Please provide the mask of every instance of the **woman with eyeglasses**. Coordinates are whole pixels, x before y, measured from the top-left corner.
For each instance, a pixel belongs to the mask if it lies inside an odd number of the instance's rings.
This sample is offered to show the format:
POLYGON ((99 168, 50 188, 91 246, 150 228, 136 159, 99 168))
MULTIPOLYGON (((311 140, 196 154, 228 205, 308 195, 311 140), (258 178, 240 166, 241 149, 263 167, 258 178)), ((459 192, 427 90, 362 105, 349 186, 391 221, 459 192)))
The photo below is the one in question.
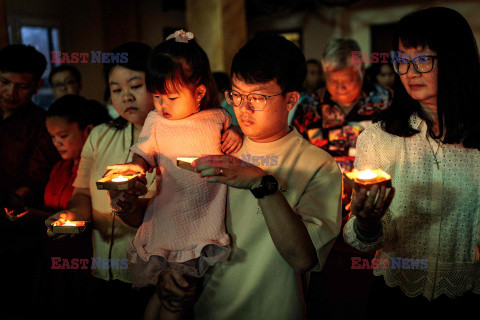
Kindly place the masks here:
POLYGON ((478 99, 480 92, 480 71, 479 56, 474 36, 466 20, 456 11, 446 8, 429 8, 408 15, 399 22, 395 43, 401 56, 394 62, 394 69, 399 75, 404 88, 397 93, 391 108, 384 113, 381 121, 369 127, 358 137, 355 167, 360 170, 381 168, 392 176, 393 189, 374 186, 369 190, 357 187, 352 198, 352 217, 344 228, 344 240, 358 250, 375 252, 378 268, 374 268, 375 279, 372 285, 368 309, 369 315, 378 315, 387 312, 389 316, 401 318, 409 317, 442 315, 454 306, 458 316, 468 308, 475 308, 480 299, 480 111, 478 99))

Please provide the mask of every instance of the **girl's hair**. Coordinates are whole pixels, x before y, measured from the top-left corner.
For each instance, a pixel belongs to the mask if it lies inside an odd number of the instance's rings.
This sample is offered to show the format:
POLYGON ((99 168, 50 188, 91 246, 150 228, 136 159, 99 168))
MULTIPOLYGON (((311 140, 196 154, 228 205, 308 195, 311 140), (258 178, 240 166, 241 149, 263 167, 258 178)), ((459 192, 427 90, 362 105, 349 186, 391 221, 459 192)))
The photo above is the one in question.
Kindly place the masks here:
POLYGON ((194 39, 188 40, 188 43, 178 42, 174 38, 163 42, 153 49, 152 55, 148 61, 148 69, 146 77, 146 83, 148 91, 154 93, 166 94, 180 91, 183 86, 187 86, 192 92, 199 86, 203 84, 206 88, 206 93, 200 103, 200 110, 220 107, 215 82, 212 75, 208 58, 205 52, 197 43, 194 39))
MULTIPOLYGON (((136 71, 147 72, 147 61, 152 49, 151 47, 143 43, 135 42, 128 42, 117 47, 110 52, 114 53, 118 53, 127 59, 119 59, 114 62, 103 63, 103 73, 107 88, 109 87, 109 79, 110 73, 114 67, 119 66, 136 71)), ((107 123, 112 127, 118 129, 124 129, 129 122, 121 116, 107 123)))
POLYGON ((477 96, 480 91, 480 66, 479 55, 475 39, 468 23, 462 15, 452 9, 439 7, 422 10, 411 14, 401 19, 398 25, 394 45, 398 51, 399 41, 406 47, 413 48, 422 47, 431 49, 437 53, 437 57, 434 62, 438 68, 438 85, 437 106, 438 120, 440 132, 436 137, 432 130, 432 124, 428 117, 422 110, 418 101, 413 100, 402 85, 395 88, 395 97, 392 105, 382 116, 384 130, 392 134, 405 137, 419 133, 409 125, 409 119, 412 114, 416 113, 427 122, 429 135, 434 138, 441 138, 445 132, 443 142, 450 144, 462 142, 465 147, 480 149, 480 111, 477 96))
POLYGON ((81 131, 91 124, 95 126, 107 122, 111 120, 107 110, 105 107, 96 101, 92 100, 88 100, 80 96, 72 95, 65 95, 54 102, 49 108, 46 115, 48 117, 59 117, 64 118, 69 122, 77 123, 81 131))

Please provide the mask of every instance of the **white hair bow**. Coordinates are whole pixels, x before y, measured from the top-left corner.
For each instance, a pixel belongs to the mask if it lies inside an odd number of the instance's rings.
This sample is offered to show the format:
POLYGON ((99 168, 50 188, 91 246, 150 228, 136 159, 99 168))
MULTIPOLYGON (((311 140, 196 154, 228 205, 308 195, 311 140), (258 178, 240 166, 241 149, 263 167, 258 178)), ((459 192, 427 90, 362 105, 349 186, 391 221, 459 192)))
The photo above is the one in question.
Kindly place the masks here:
POLYGON ((183 30, 178 30, 174 33, 169 35, 166 39, 167 40, 174 38, 176 42, 188 43, 188 41, 193 39, 194 38, 194 34, 191 32, 186 32, 183 30))

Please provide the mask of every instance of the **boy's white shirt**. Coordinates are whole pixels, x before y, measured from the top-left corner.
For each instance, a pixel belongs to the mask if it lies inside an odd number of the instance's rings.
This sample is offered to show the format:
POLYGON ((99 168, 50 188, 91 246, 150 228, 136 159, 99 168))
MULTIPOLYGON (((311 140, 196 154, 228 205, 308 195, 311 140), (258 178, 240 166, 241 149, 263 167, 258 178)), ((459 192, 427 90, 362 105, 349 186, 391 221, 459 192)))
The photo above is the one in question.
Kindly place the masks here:
MULTIPOLYGON (((232 254, 227 262, 217 264, 205 279, 205 288, 195 307, 195 319, 304 319, 304 305, 299 278, 290 265, 279 254, 271 238, 257 200, 249 190, 228 188, 226 226, 232 240, 232 254)), ((245 160, 250 156, 251 161, 273 176, 278 180, 280 189, 295 212, 301 216, 317 252, 319 262, 312 271, 320 271, 333 242, 339 233, 341 226, 341 173, 337 165, 329 154, 306 141, 294 128, 290 133, 279 140, 267 143, 256 143, 245 136, 242 148, 235 156, 245 160)))

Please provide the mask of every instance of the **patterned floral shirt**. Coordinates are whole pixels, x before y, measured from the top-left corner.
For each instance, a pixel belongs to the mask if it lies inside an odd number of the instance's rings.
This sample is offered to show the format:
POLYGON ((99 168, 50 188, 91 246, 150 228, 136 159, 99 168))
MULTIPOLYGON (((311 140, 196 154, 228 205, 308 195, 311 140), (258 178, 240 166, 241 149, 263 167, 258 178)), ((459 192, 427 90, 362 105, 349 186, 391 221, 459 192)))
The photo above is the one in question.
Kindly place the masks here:
POLYGON ((301 134, 315 145, 324 149, 335 157, 341 168, 348 171, 352 169, 354 157, 356 152, 355 148, 358 135, 367 127, 372 123, 372 120, 376 114, 385 109, 391 104, 392 93, 378 86, 368 94, 364 92, 362 94, 348 114, 345 114, 341 107, 331 99, 329 92, 326 90, 318 91, 310 95, 303 96, 303 99, 299 103, 295 114, 293 123, 301 134))

